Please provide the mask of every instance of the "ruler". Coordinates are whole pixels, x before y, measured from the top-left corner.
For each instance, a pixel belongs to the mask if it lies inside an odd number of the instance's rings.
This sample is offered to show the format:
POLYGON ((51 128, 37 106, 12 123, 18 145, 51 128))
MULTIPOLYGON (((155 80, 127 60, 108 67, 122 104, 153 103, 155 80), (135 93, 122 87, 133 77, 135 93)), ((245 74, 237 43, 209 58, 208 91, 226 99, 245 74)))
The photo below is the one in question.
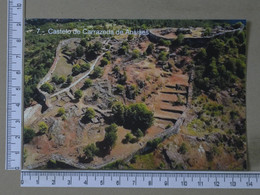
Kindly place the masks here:
POLYGON ((134 171, 136 170, 128 171, 86 171, 30 171, 22 170, 20 183, 22 187, 98 187, 113 188, 117 187, 124 188, 218 188, 251 189, 260 189, 260 172, 225 172, 193 171, 189 172, 183 171, 134 171))
POLYGON ((6 102, 6 160, 6 164, 5 166, 7 170, 19 170, 21 167, 21 144, 22 110, 22 93, 23 79, 22 75, 23 71, 23 51, 22 53, 23 45, 23 0, 8 0, 7 31, 7 71, 6 102))

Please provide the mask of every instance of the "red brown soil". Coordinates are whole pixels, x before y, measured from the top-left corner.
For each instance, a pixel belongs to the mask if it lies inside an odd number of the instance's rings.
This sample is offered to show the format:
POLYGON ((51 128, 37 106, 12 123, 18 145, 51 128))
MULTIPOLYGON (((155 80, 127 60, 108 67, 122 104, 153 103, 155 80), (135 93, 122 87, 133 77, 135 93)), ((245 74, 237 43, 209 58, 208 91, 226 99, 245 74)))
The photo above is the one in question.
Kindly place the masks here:
MULTIPOLYGON (((128 64, 122 64, 122 58, 117 58, 116 61, 103 67, 104 75, 100 78, 93 81, 93 82, 101 80, 104 81, 109 80, 112 85, 117 85, 116 80, 112 74, 111 76, 113 65, 119 65, 121 74, 123 72, 123 68, 127 73, 127 84, 137 84, 138 79, 146 82, 146 86, 140 90, 142 92, 136 98, 135 102, 142 102, 142 98, 146 97, 145 103, 153 111, 155 116, 158 115, 167 118, 172 118, 176 119, 182 114, 163 111, 161 109, 166 109, 184 110, 186 106, 172 106, 172 103, 166 103, 161 100, 167 100, 171 102, 178 100, 175 94, 165 94, 160 92, 169 90, 173 90, 164 86, 167 85, 175 86, 176 84, 188 86, 188 76, 180 70, 177 72, 172 73, 168 72, 168 76, 163 76, 166 72, 159 67, 155 67, 156 59, 150 55, 144 60, 139 60, 132 61, 128 64)), ((80 134, 77 134, 78 122, 81 118, 81 117, 71 117, 62 122, 60 117, 56 117, 56 119, 61 121, 61 135, 64 135, 65 140, 62 146, 57 146, 54 142, 54 138, 48 137, 45 135, 35 137, 31 145, 27 144, 25 146, 30 156, 25 164, 29 165, 42 160, 36 160, 43 156, 44 160, 48 160, 50 154, 59 154, 69 159, 77 161, 77 157, 82 153, 82 149, 89 144, 104 140, 105 131, 104 130, 106 126, 103 126, 91 124, 87 124, 80 134)), ((99 165, 105 162, 109 162, 114 159, 123 159, 130 155, 146 144, 146 142, 154 138, 158 134, 164 131, 166 125, 170 124, 171 122, 165 120, 155 119, 154 125, 148 129, 146 134, 138 143, 130 144, 132 143, 124 144, 122 142, 126 134, 131 130, 126 130, 122 127, 119 127, 117 133, 118 137, 117 142, 111 153, 103 158, 99 157, 95 157, 91 164, 99 165)), ((59 106, 53 105, 54 107, 43 114, 41 119, 32 125, 36 128, 39 121, 49 117, 55 117, 59 106)), ((70 106, 77 105, 78 109, 87 107, 83 102, 83 97, 79 102, 75 103, 70 102, 63 105, 67 110, 70 106)), ((150 41, 146 41, 141 43, 140 44, 140 49, 144 52, 150 41)), ((74 91, 82 87, 84 83, 84 79, 71 90, 74 91)), ((84 95, 88 96, 91 92, 91 88, 83 91, 84 95)), ((128 103, 132 103, 133 101, 129 101, 128 103)))

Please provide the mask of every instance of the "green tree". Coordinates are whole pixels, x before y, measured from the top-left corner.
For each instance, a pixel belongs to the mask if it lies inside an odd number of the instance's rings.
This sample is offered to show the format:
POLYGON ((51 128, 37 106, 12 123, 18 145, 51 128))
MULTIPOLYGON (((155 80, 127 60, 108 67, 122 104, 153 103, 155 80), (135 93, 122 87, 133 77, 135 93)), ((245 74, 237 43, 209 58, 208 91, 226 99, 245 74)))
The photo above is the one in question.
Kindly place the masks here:
POLYGON ((159 45, 164 45, 164 39, 160 38, 159 41, 159 45))
POLYGON ((65 113, 65 109, 62 107, 58 109, 58 114, 59 116, 63 116, 65 113))
POLYGON ((130 36, 129 34, 127 38, 129 42, 130 41, 133 40, 134 36, 135 35, 130 34, 130 36))
POLYGON ((210 87, 210 79, 208 77, 204 77, 203 81, 202 86, 204 90, 208 90, 210 87))
POLYGON ((177 40, 176 38, 175 42, 177 45, 182 45, 184 40, 184 36, 181 32, 179 35, 178 33, 177 40))
POLYGON ((95 50, 94 47, 94 46, 90 44, 87 46, 86 45, 85 55, 87 60, 90 61, 96 58, 96 57, 101 50, 100 48, 100 51, 98 46, 95 50))
POLYGON ((112 124, 109 126, 105 128, 106 133, 105 135, 104 142, 107 143, 109 151, 110 150, 111 150, 115 145, 117 138, 117 125, 113 123, 114 124, 112 124))
POLYGON ((125 135, 124 142, 127 143, 132 139, 135 137, 130 133, 128 133, 125 135))
POLYGON ((229 58, 228 58, 225 64, 226 65, 226 69, 232 72, 236 72, 236 67, 237 69, 236 64, 236 58, 231 57, 229 58))
POLYGON ((59 77, 58 83, 60 84, 65 82, 66 80, 65 76, 63 75, 59 77))
POLYGON ((154 49, 154 44, 152 43, 150 43, 147 48, 146 51, 147 55, 153 54, 152 53, 154 49))
POLYGON ((131 143, 135 143, 139 141, 139 138, 135 137, 133 137, 128 141, 131 143))
POLYGON ((205 29, 204 36, 210 36, 212 31, 213 30, 209 27, 208 27, 205 29))
POLYGON ((63 76, 63 75, 59 77, 56 75, 53 77, 52 78, 52 82, 54 82, 56 84, 60 84, 65 82, 66 80, 65 76, 63 76))
POLYGON ((242 26, 244 25, 240 22, 238 22, 232 26, 236 29, 243 27, 242 26))
POLYGON ((104 58, 101 60, 101 66, 104 66, 110 63, 108 59, 106 57, 102 57, 104 58))
POLYGON ((234 48, 236 47, 236 42, 233 36, 232 38, 230 38, 227 42, 227 46, 229 46, 229 48, 227 49, 234 48))
POLYGON ((98 151, 99 153, 99 150, 96 146, 96 145, 92 143, 92 144, 87 145, 83 150, 84 153, 88 160, 92 161, 94 156, 97 155, 98 151))
POLYGON ((120 102, 115 102, 112 106, 112 112, 114 120, 117 124, 122 125, 124 124, 125 120, 125 113, 126 107, 120 102))
POLYGON ((169 40, 165 40, 161 38, 159 41, 159 44, 165 46, 170 46, 171 45, 171 41, 169 40))
POLYGON ((107 133, 112 132, 117 132, 117 125, 114 123, 112 123, 112 124, 105 128, 105 130, 107 133))
POLYGON ((93 48, 97 53, 101 52, 102 48, 102 43, 100 41, 96 41, 93 46, 93 48))
POLYGON ((163 51, 161 51, 158 57, 159 60, 163 61, 167 61, 168 57, 167 59, 167 52, 163 51))
POLYGON ((82 39, 80 42, 80 43, 84 48, 87 44, 87 43, 86 39, 82 39))
POLYGON ((138 128, 135 132, 135 136, 138 138, 145 136, 144 135, 141 129, 138 128))
POLYGON ((67 84, 71 84, 73 79, 74 78, 70 75, 69 77, 68 75, 66 82, 67 84))
POLYGON ((207 54, 211 57, 213 57, 218 58, 225 50, 224 51, 225 45, 225 43, 220 39, 214 39, 211 41, 210 42, 207 48, 207 54))
POLYGON ((89 121, 94 118, 96 113, 95 112, 93 108, 87 108, 86 112, 85 113, 85 118, 89 121))
POLYGON ((139 50, 135 49, 134 49, 132 53, 132 58, 135 59, 140 57, 140 53, 139 50))
POLYGON ((56 75, 55 74, 52 78, 52 82, 56 83, 57 85, 59 81, 59 77, 56 75))
POLYGON ((123 41, 119 50, 118 51, 119 55, 125 55, 127 53, 129 48, 129 44, 125 41, 123 41))
POLYGON ((171 41, 169 40, 165 40, 164 42, 164 46, 170 46, 171 45, 171 41))
POLYGON ((44 134, 46 133, 48 129, 48 125, 43 121, 42 121, 38 123, 39 131, 39 133, 44 134))
POLYGON ((209 75, 212 77, 210 78, 215 78, 219 76, 219 74, 216 63, 216 59, 213 57, 211 62, 209 66, 209 75))
POLYGON ((196 57, 196 59, 200 61, 201 63, 201 61, 205 61, 207 58, 207 52, 205 48, 201 48, 199 52, 196 57))
POLYGON ((88 79, 85 80, 84 85, 85 88, 89 88, 92 84, 92 80, 88 78, 88 79))
POLYGON ((244 43, 246 39, 246 37, 244 31, 242 31, 238 33, 238 37, 239 43, 244 43))
POLYGON ((147 142, 147 145, 153 149, 153 150, 157 148, 158 145, 162 142, 162 138, 154 138, 156 139, 147 142))
POLYGON ((80 44, 76 49, 76 53, 77 57, 82 57, 84 53, 84 49, 80 44))
POLYGON ((119 83, 116 87, 116 93, 121 94, 122 94, 122 93, 124 90, 124 86, 120 84, 119 83))
POLYGON ((75 75, 79 74, 81 72, 81 68, 79 64, 77 64, 73 66, 72 70, 72 74, 75 75))
POLYGON ((111 60, 111 52, 109 51, 107 51, 104 55, 105 58, 109 60, 111 60))
POLYGON ((74 96, 76 99, 80 99, 81 98, 83 94, 81 90, 79 89, 75 91, 74 96))
POLYGON ((117 65, 115 65, 112 70, 113 70, 113 72, 117 74, 118 72, 119 74, 119 66, 117 65))
POLYGON ((127 127, 132 129, 135 130, 140 129, 144 132, 150 127, 152 126, 154 118, 153 114, 154 113, 150 111, 144 103, 134 103, 136 104, 132 104, 127 107, 125 113, 125 122, 127 127))
POLYGON ((81 70, 79 71, 84 72, 90 69, 90 64, 88 63, 83 63, 85 64, 81 64, 80 67, 81 70))
POLYGON ((128 42, 124 41, 123 41, 121 45, 123 46, 127 46, 125 47, 129 48, 129 46, 128 42))
POLYGON ((126 97, 129 99, 135 99, 137 94, 138 94, 138 90, 139 91, 137 86, 134 84, 130 85, 127 85, 126 88, 126 97))
POLYGON ((243 60, 237 59, 236 62, 237 71, 236 74, 237 74, 239 78, 244 79, 246 74, 246 66, 245 62, 241 61, 243 60))
POLYGON ((77 55, 76 51, 74 52, 72 52, 70 56, 70 61, 72 62, 76 59, 77 55))
POLYGON ((128 51, 128 47, 126 46, 121 46, 123 47, 119 48, 118 53, 120 55, 125 55, 128 51))
POLYGON ((117 82, 120 84, 125 85, 127 80, 127 77, 126 72, 125 70, 123 74, 119 74, 119 77, 117 82))
POLYGON ((26 144, 30 142, 33 138, 35 135, 35 133, 33 129, 27 128, 25 126, 24 130, 23 135, 24 144, 26 144))
POLYGON ((55 90, 54 89, 52 85, 49 83, 47 82, 43 84, 40 88, 41 90, 46 92, 50 94, 51 93, 55 90))
POLYGON ((101 67, 98 66, 97 65, 94 69, 93 75, 95 78, 100 77, 103 75, 103 71, 101 67))
POLYGON ((184 143, 182 143, 178 151, 179 153, 184 154, 186 153, 188 149, 187 148, 186 144, 184 143))

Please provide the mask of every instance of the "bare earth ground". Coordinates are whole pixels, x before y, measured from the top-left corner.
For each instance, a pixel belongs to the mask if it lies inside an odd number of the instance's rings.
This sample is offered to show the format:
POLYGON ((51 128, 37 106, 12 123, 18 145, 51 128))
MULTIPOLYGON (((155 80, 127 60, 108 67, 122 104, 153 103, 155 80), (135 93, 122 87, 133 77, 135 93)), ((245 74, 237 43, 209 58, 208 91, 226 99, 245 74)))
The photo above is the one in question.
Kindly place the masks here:
MULTIPOLYGON (((165 127, 170 124, 174 126, 174 121, 167 120, 171 118, 177 120, 181 113, 177 113, 160 110, 167 109, 181 111, 185 110, 185 106, 172 106, 172 102, 176 101, 177 95, 170 93, 178 91, 168 87, 178 84, 188 86, 188 76, 183 74, 181 70, 175 73, 164 76, 166 72, 155 65, 156 61, 152 55, 145 59, 128 61, 127 64, 120 57, 108 65, 104 67, 104 73, 102 78, 93 80, 93 84, 104 81, 108 81, 111 86, 115 85, 116 80, 111 73, 114 65, 120 65, 127 73, 128 78, 127 82, 130 84, 136 84, 136 80, 146 80, 147 85, 145 87, 136 98, 135 102, 142 102, 142 97, 146 97, 145 102, 154 113, 156 118, 153 126, 147 130, 146 135, 139 142, 132 144, 123 144, 122 141, 127 133, 132 131, 119 127, 118 132, 118 137, 116 145, 108 155, 104 157, 97 157, 91 162, 92 166, 98 165, 118 159, 123 159, 130 155, 145 145, 148 140, 150 140, 159 133, 163 132, 165 127), (162 102, 167 99, 169 103, 162 102)), ((46 135, 40 135, 35 137, 31 144, 25 144, 28 156, 25 163, 25 167, 32 165, 41 164, 41 162, 45 162, 50 158, 52 154, 58 154, 66 158, 76 161, 79 155, 83 152, 83 148, 89 144, 104 140, 105 133, 104 129, 106 125, 102 121, 98 124, 90 123, 82 126, 78 124, 83 114, 81 110, 87 107, 91 107, 98 109, 97 105, 85 104, 84 98, 77 102, 73 102, 73 92, 77 89, 83 87, 84 79, 75 86, 71 88, 72 92, 65 92, 51 99, 51 107, 33 122, 30 126, 34 129, 38 129, 38 122, 45 121, 49 126, 53 126, 53 130, 46 135), (66 121, 57 116, 57 112, 60 107, 64 107, 66 111, 66 121)), ((72 68, 72 64, 68 64, 63 53, 60 57, 53 75, 69 75, 72 68)), ((135 47, 141 51, 145 51, 150 41, 145 40, 135 47)), ((90 97, 96 92, 92 87, 83 91, 83 97, 90 97)), ((126 104, 133 102, 119 96, 118 99, 126 100, 126 104)), ((73 79, 74 81, 81 77, 81 74, 73 79)), ((76 44, 70 43, 71 48, 76 44)), ((99 114, 99 121, 103 119, 99 114)))

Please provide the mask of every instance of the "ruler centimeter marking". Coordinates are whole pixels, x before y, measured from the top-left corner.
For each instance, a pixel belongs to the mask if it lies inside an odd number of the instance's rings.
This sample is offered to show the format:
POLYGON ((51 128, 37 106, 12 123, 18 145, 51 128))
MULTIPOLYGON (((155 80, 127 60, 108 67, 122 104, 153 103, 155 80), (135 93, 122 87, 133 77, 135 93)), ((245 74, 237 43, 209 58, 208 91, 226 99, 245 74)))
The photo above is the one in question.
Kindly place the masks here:
POLYGON ((22 121, 22 92, 23 78, 22 74, 23 70, 23 55, 22 51, 23 47, 23 0, 8 0, 7 17, 7 73, 6 96, 6 155, 6 159, 5 168, 8 170, 17 170, 21 169, 21 143, 22 121))
POLYGON ((110 187, 117 188, 115 187, 126 188, 216 188, 253 189, 260 189, 260 181, 259 183, 260 172, 234 172, 202 171, 136 171, 135 170, 129 171, 87 171, 35 171, 21 170, 21 187, 99 187, 97 188, 103 187, 107 188, 110 187))

